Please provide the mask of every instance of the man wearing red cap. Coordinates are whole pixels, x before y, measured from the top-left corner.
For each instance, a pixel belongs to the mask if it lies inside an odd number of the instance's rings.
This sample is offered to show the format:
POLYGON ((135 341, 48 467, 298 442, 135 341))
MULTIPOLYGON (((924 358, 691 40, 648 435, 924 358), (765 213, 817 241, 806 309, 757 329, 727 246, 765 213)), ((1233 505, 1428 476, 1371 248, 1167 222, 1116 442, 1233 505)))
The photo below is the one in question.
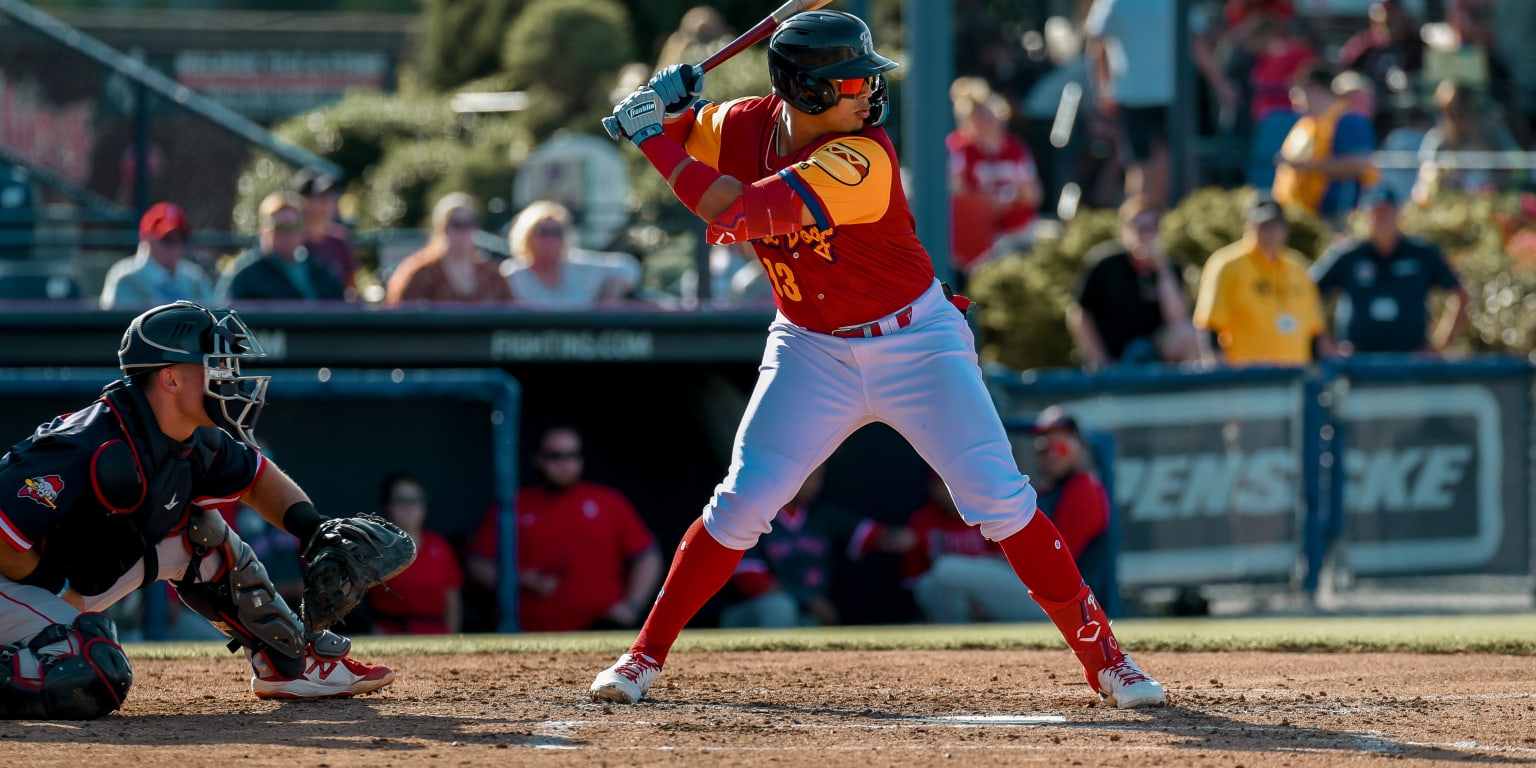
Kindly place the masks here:
POLYGON ((140 309, 184 299, 204 304, 213 304, 212 283, 204 270, 186 257, 190 226, 183 210, 174 203, 160 202, 149 208, 140 219, 138 249, 134 256, 120 260, 109 269, 99 300, 101 309, 127 308, 140 309))

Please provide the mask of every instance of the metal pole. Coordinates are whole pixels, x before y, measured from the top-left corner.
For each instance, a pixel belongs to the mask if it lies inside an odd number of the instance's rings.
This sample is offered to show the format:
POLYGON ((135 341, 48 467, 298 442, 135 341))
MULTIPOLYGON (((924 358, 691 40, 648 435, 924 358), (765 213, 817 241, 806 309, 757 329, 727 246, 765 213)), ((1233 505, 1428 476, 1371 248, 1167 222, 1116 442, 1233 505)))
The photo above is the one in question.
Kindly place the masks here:
POLYGON ((954 69, 951 3, 928 0, 903 0, 903 31, 908 57, 903 67, 902 106, 902 160, 911 177, 911 183, 906 189, 920 239, 930 255, 940 279, 952 281, 954 272, 950 246, 949 201, 945 139, 953 127, 953 117, 947 97, 954 69))
POLYGON ((149 157, 150 153, 149 122, 150 91, 143 82, 134 82, 134 124, 133 147, 134 166, 133 207, 138 215, 142 215, 149 207, 149 178, 150 172, 149 157))
POLYGON ((1175 66, 1174 70, 1175 86, 1173 103, 1167 111, 1168 154, 1169 158, 1168 199, 1163 203, 1170 207, 1191 191, 1199 177, 1200 158, 1195 157, 1197 121, 1195 117, 1199 104, 1196 88, 1195 75, 1189 43, 1189 28, 1188 21, 1192 0, 1176 0, 1174 14, 1174 39, 1172 45, 1175 66))

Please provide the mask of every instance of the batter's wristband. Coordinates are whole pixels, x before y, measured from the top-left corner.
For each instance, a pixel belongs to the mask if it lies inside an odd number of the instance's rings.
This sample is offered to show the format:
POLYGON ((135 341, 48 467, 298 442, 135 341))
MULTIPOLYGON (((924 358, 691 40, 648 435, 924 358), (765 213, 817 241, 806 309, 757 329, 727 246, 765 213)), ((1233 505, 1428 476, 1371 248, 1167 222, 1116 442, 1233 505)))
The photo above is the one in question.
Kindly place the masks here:
POLYGON ((310 501, 301 501, 293 504, 284 512, 282 520, 284 530, 293 535, 306 546, 326 518, 322 517, 310 501))
POLYGON ((721 176, 719 172, 691 157, 680 145, 663 135, 645 142, 641 149, 647 158, 669 184, 680 201, 697 215, 698 206, 704 194, 721 176))

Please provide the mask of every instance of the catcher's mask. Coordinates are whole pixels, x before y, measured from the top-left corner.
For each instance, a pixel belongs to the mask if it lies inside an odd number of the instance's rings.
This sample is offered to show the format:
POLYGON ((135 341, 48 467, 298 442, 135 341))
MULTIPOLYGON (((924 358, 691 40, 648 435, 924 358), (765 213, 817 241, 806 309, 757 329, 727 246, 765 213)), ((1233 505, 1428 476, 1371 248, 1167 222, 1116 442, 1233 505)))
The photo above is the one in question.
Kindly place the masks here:
POLYGON ((868 26, 855 15, 834 11, 808 11, 793 16, 777 28, 770 40, 768 56, 770 75, 775 93, 796 108, 809 114, 819 114, 831 108, 843 97, 842 81, 871 80, 870 115, 864 122, 870 126, 881 126, 887 118, 887 82, 884 73, 900 65, 875 52, 868 26))
POLYGON ((201 364, 205 371, 204 408, 214 423, 254 447, 253 429, 264 405, 270 376, 241 376, 240 359, 266 356, 259 341, 232 309, 208 309, 191 301, 179 301, 150 309, 134 319, 124 333, 119 350, 120 366, 126 376, 178 363, 201 364))

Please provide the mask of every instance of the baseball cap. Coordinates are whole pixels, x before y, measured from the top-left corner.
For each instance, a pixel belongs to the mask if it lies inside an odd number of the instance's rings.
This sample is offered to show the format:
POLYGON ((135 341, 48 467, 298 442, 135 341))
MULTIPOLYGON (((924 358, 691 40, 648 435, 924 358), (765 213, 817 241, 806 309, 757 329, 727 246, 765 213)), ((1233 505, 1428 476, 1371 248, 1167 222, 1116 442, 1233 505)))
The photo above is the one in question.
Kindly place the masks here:
POLYGON ((1390 205, 1396 207, 1400 206, 1396 195, 1391 188, 1384 185, 1378 185, 1365 192, 1360 199, 1359 208, 1368 210, 1378 205, 1390 205))
POLYGON ((339 185, 339 181, 332 176, 306 168, 296 174, 294 180, 294 188, 301 196, 310 197, 329 193, 337 189, 339 185))
POLYGON ((1272 198, 1260 197, 1251 204, 1247 211, 1247 220, 1249 224, 1261 225, 1274 221, 1284 221, 1283 208, 1272 198))
POLYGON ((139 237, 141 241, 158 241, 175 232, 185 235, 190 232, 190 225, 183 210, 176 204, 168 202, 160 202, 150 207, 141 218, 139 225, 139 237))
POLYGON ((1043 410, 1038 416, 1034 424, 1030 429, 1031 434, 1038 435, 1050 432, 1068 432, 1074 434, 1081 434, 1076 419, 1069 415, 1059 406, 1053 405, 1043 410))

